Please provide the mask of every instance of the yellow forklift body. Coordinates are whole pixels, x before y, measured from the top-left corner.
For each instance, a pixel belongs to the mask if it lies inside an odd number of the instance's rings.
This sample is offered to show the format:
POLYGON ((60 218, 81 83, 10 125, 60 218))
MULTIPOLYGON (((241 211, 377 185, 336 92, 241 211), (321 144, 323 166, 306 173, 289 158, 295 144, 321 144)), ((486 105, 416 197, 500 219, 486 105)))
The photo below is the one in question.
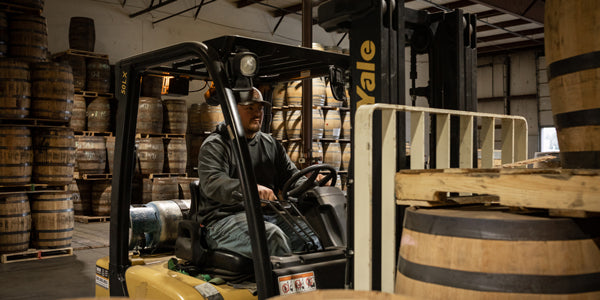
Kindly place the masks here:
MULTIPOLYGON (((226 284, 218 285, 214 285, 203 280, 174 271, 168 269, 168 261, 175 256, 163 256, 144 258, 133 256, 129 256, 133 265, 127 269, 125 276, 129 298, 150 299, 204 299, 217 293, 221 295, 224 299, 257 299, 248 289, 238 289, 226 284)), ((96 266, 96 277, 95 296, 99 298, 110 296, 108 285, 108 269, 109 265, 108 256, 98 260, 96 266)))

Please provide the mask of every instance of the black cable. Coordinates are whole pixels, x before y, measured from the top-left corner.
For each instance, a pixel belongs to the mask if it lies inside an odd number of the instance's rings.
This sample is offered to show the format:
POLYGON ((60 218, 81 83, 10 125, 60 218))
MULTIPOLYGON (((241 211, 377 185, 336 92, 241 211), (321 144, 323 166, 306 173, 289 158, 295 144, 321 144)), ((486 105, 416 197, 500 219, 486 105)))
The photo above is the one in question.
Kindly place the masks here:
POLYGON ((196 90, 190 90, 187 92, 191 93, 195 92, 199 92, 203 90, 207 87, 208 82, 206 81, 204 81, 204 86, 196 90))

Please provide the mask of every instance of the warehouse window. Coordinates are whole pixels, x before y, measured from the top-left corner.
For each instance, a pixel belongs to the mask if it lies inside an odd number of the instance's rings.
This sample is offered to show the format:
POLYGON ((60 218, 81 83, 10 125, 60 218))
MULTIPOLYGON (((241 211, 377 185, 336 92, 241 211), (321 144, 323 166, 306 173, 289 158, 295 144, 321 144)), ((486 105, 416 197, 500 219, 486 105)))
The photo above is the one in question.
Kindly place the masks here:
POLYGON ((553 127, 543 127, 541 130, 541 152, 544 152, 559 151, 559 147, 557 138, 556 129, 553 127))

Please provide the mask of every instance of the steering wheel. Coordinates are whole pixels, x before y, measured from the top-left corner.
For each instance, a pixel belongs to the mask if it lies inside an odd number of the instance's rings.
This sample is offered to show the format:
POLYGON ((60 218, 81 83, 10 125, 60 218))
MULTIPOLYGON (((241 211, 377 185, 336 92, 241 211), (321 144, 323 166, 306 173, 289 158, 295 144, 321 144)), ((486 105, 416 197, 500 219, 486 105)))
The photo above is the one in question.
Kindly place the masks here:
POLYGON ((337 172, 334 167, 326 164, 316 164, 303 169, 292 176, 284 185, 282 191, 283 199, 288 201, 288 197, 297 197, 312 188, 319 186, 324 186, 331 179, 331 186, 335 186, 336 181, 337 177, 337 172), (301 177, 312 172, 308 179, 304 183, 290 191, 289 190, 301 177), (315 181, 316 177, 320 174, 320 171, 330 171, 320 180, 315 181))

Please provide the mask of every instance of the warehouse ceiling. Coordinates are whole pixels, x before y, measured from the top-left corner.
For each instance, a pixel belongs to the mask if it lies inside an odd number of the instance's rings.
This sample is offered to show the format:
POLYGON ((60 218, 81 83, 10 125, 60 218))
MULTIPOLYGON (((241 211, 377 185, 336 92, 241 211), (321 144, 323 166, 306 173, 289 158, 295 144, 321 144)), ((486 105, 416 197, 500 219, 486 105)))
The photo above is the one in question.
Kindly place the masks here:
MULTIPOLYGON (((544 0, 405 0, 405 7, 417 10, 425 10, 431 13, 439 12, 443 10, 461 9, 466 13, 472 13, 477 14, 478 21, 477 25, 478 51, 480 56, 533 48, 543 49, 544 41, 544 30, 543 26, 544 10, 544 0)), ((211 4, 217 0, 117 0, 124 4, 132 4, 140 8, 129 15, 133 17, 146 13, 160 11, 160 15, 155 18, 154 23, 159 23, 178 15, 183 15, 197 17, 203 6, 211 4)), ((302 15, 302 0, 227 0, 233 8, 244 9, 251 7, 262 10, 267 12, 280 22, 284 18, 292 16, 296 17, 302 15)), ((313 0, 313 18, 318 19, 316 7, 326 0, 313 0)))

